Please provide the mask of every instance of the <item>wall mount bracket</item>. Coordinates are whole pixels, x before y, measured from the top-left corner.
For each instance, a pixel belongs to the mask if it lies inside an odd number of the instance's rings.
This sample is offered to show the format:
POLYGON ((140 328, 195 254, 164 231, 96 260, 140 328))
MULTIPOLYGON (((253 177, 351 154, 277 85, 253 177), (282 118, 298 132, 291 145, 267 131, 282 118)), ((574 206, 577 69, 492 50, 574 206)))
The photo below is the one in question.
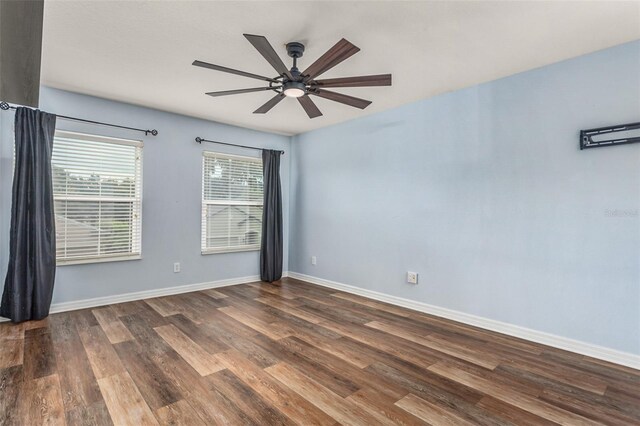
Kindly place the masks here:
POLYGON ((636 143, 640 143, 640 122, 625 124, 613 126, 596 128, 583 130, 580 131, 580 150, 591 148, 636 143), (630 137, 628 134, 623 137, 612 135, 614 138, 594 140, 592 137, 607 134, 612 134, 632 131, 634 130, 638 130, 638 132, 634 132, 630 137))

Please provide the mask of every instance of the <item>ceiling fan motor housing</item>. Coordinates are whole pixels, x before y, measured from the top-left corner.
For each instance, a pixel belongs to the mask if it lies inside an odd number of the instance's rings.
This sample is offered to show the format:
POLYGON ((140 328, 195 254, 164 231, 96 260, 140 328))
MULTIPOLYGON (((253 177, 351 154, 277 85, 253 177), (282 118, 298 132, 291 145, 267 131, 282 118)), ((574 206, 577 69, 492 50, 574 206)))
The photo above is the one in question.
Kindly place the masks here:
POLYGON ((302 57, 305 47, 302 43, 298 42, 291 42, 286 44, 287 52, 289 57, 296 58, 296 59, 302 57))

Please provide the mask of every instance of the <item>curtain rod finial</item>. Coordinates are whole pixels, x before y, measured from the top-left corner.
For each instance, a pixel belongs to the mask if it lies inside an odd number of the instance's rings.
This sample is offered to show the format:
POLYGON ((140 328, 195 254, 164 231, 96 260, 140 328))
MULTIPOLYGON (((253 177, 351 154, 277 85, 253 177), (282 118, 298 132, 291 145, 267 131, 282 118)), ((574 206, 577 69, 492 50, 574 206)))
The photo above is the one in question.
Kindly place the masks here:
POLYGON ((7 110, 11 107, 10 106, 7 102, 3 101, 1 101, 0 104, 0 109, 3 110, 7 110))
POLYGON ((197 143, 201 144, 203 140, 202 138, 198 137, 196 137, 195 140, 197 143))

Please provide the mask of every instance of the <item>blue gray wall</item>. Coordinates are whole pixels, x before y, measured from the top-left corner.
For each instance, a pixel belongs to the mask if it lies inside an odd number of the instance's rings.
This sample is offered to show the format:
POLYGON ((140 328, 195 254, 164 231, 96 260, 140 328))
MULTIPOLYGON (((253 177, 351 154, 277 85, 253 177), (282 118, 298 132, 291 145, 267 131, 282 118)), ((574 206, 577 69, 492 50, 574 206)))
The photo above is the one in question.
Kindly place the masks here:
MULTIPOLYGON (((144 140, 143 161, 142 260, 63 266, 58 267, 53 302, 57 303, 190 284, 250 276, 259 274, 259 256, 258 251, 207 255, 200 255, 201 187, 202 150, 209 150, 244 155, 258 156, 259 152, 209 144, 199 145, 193 140, 196 136, 242 144, 287 150, 282 162, 281 170, 284 209, 288 213, 290 137, 259 132, 97 98, 42 87, 39 108, 56 113, 131 126, 158 129, 159 135, 155 137, 104 127, 58 120, 57 129, 144 140), (182 271, 173 274, 173 262, 180 262, 182 271)), ((8 258, 8 240, 11 193, 13 142, 13 113, 3 112, 0 116, 1 123, 0 136, 0 276, 4 282, 8 258)), ((288 248, 285 243, 284 271, 288 266, 287 256, 288 248)), ((288 214, 284 215, 284 230, 288 230, 288 214)))
POLYGON ((640 41, 628 44, 423 101, 295 137, 291 179, 290 270, 628 352, 640 354, 640 144, 579 151, 578 130, 586 128, 640 121, 640 41), (419 285, 413 286, 405 282, 406 271, 419 272, 419 285), (317 266, 312 266, 309 257, 317 256, 317 266))

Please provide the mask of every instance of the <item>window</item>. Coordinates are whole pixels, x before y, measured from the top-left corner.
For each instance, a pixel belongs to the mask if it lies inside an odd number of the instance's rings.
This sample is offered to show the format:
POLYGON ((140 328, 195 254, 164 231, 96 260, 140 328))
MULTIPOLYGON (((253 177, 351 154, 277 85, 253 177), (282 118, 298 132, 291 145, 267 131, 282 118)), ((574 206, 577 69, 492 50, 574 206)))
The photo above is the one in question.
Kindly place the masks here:
POLYGON ((85 263, 132 259, 141 257, 142 142, 67 132, 57 131, 55 135, 52 156, 52 168, 55 216, 56 222, 56 255, 58 264, 85 263))
POLYGON ((250 157, 244 157, 208 152, 204 152, 203 163, 202 222, 201 250, 203 254, 238 251, 259 250, 261 238, 263 199, 263 171, 261 159, 250 157))

